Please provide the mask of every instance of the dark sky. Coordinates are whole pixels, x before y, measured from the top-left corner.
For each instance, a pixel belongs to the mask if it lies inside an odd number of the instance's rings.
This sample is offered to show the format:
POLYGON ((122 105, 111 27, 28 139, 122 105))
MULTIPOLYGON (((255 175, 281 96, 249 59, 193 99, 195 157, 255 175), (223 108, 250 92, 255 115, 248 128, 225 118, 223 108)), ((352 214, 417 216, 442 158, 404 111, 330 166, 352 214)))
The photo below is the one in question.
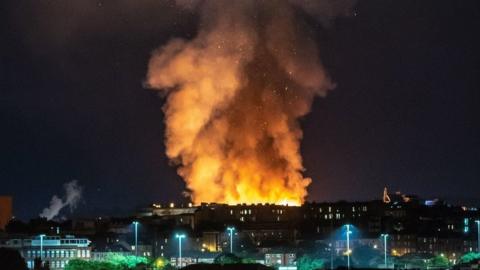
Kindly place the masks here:
MULTIPOLYGON (((142 87, 151 51, 174 36, 193 37, 196 30, 196 17, 189 12, 179 10, 166 1, 145 0, 133 1, 12 1, 2 1, 1 27, 0 104, 0 194, 14 195, 15 213, 20 218, 31 218, 47 206, 52 195, 63 193, 62 184, 76 178, 84 188, 84 197, 76 214, 126 213, 137 206, 154 201, 180 200, 184 184, 164 156, 162 98, 142 87)), ((318 28, 319 45, 323 63, 338 86, 326 99, 316 99, 311 113, 303 120, 304 134, 302 149, 307 176, 313 177, 308 200, 372 199, 380 196, 384 186, 425 197, 437 196, 453 201, 480 203, 480 41, 479 36, 480 10, 478 1, 360 0, 356 7, 357 17, 338 19, 331 29, 318 28)))

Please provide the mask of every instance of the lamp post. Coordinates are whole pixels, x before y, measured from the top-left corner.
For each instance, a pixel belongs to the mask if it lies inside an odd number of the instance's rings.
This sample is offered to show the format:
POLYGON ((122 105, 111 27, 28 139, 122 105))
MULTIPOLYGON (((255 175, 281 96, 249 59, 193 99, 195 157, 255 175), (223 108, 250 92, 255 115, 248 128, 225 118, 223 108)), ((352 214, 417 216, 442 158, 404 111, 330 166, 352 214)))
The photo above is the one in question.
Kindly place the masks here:
POLYGON ((41 234, 39 235, 40 239, 40 260, 43 260, 43 238, 47 235, 43 234, 41 234))
POLYGON ((227 227, 227 231, 229 231, 230 239, 230 253, 233 253, 233 231, 235 231, 235 228, 233 227, 227 227))
POLYGON ((350 234, 353 232, 350 230, 350 226, 348 223, 346 226, 347 230, 346 234, 347 242, 347 268, 350 269, 350 252, 351 254, 350 247, 350 234))
POLYGON ((388 234, 381 234, 382 239, 383 237, 384 243, 384 260, 385 268, 387 268, 387 242, 388 234))
POLYGON ((330 251, 330 269, 333 270, 333 246, 332 242, 329 243, 330 251))
POLYGON ((476 220, 475 222, 477 223, 477 245, 478 245, 477 249, 477 253, 480 253, 480 220, 476 220))
POLYGON ((135 228, 135 256, 138 256, 138 226, 139 222, 138 221, 134 221, 133 224, 135 228))
POLYGON ((176 234, 175 238, 176 237, 178 239, 179 243, 179 253, 178 266, 181 267, 182 254, 181 251, 182 253, 181 247, 182 247, 181 243, 182 239, 186 237, 185 234, 176 234))

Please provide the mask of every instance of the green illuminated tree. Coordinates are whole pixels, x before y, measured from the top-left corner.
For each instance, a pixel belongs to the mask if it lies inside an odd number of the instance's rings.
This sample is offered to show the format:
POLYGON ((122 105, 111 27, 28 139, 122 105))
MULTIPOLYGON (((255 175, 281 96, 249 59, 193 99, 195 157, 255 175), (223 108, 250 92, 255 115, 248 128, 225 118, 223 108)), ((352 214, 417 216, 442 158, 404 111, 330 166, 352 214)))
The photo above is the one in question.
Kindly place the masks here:
POLYGON ((78 259, 74 259, 69 261, 65 268, 65 270, 121 270, 126 269, 108 262, 94 261, 87 261, 78 259))
POLYGON ((65 269, 66 270, 119 270, 142 269, 146 269, 149 262, 146 258, 142 257, 130 256, 126 256, 114 254, 110 254, 106 256, 105 260, 99 261, 87 261, 78 259, 70 260, 65 269))
POLYGON ((112 253, 110 254, 109 254, 105 257, 105 261, 117 266, 123 267, 129 269, 133 268, 140 264, 148 264, 148 259, 144 257, 127 255, 123 255, 112 253))
POLYGON ((298 270, 312 270, 323 269, 324 267, 324 261, 320 259, 314 258, 308 255, 304 255, 297 259, 297 264, 298 270))
POLYGON ((427 261, 429 262, 427 263, 428 267, 435 268, 446 268, 449 266, 449 262, 447 258, 443 256, 437 256, 433 258, 427 261))
POLYGON ((470 263, 471 261, 478 260, 480 259, 480 253, 470 252, 461 257, 460 262, 463 263, 470 263))
POLYGON ((242 263, 242 259, 234 254, 230 253, 225 253, 221 254, 214 259, 214 263, 217 264, 238 264, 242 263))
POLYGON ((244 264, 252 264, 256 263, 256 260, 253 258, 245 257, 241 259, 241 263, 244 264))

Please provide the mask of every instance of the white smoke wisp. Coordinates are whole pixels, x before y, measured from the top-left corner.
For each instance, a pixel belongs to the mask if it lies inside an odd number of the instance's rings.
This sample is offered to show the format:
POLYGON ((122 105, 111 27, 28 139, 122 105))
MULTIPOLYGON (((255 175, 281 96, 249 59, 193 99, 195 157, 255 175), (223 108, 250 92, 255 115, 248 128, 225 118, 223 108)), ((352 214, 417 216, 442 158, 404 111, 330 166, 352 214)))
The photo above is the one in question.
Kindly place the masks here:
POLYGON ((65 195, 63 199, 62 199, 55 195, 52 198, 50 202, 50 206, 46 208, 40 213, 40 217, 46 218, 48 220, 55 218, 60 212, 64 208, 68 206, 71 212, 76 208, 78 204, 82 197, 82 193, 83 187, 79 186, 77 180, 73 180, 65 184, 64 183, 65 195))

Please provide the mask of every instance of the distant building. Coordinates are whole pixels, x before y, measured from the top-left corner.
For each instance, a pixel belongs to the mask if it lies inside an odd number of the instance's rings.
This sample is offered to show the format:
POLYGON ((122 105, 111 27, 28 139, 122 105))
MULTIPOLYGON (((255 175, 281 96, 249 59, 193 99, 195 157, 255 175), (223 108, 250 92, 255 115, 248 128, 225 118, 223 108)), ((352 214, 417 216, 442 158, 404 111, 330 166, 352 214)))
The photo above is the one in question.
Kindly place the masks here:
POLYGON ((10 196, 0 196, 0 230, 4 230, 6 226, 11 219, 13 214, 12 213, 12 197, 10 196))
POLYGON ((205 252, 201 252, 189 251, 191 252, 186 252, 182 254, 181 263, 177 256, 172 256, 170 259, 170 264, 175 267, 178 267, 182 266, 183 267, 195 264, 210 264, 214 263, 215 258, 221 253, 205 252))
POLYGON ((272 251, 274 252, 269 252, 265 253, 265 265, 270 266, 277 267, 275 268, 282 267, 291 267, 296 266, 296 253, 294 252, 282 252, 276 251, 278 252, 272 251))
POLYGON ((31 238, 13 238, 8 240, 1 244, 1 246, 18 250, 26 262, 29 269, 33 269, 35 258, 40 258, 44 261, 48 261, 51 270, 60 270, 64 269, 69 260, 80 258, 81 259, 91 259, 90 241, 85 238, 78 238, 68 235, 64 237, 56 236, 46 236, 42 237, 38 236, 31 238))
POLYGON ((357 246, 367 246, 374 249, 383 249, 384 244, 380 237, 383 233, 389 235, 387 247, 388 253, 393 256, 400 256, 411 253, 439 255, 443 254, 453 261, 459 254, 476 250, 477 236, 476 220, 480 219, 480 213, 477 208, 471 208, 450 205, 439 199, 424 200, 414 195, 408 195, 398 192, 390 194, 384 189, 383 200, 377 200, 353 202, 342 201, 336 202, 306 202, 301 206, 291 206, 268 204, 242 204, 232 205, 213 203, 203 203, 199 205, 154 204, 141 210, 137 215, 145 226, 145 231, 150 225, 153 238, 153 254, 170 257, 175 256, 177 243, 172 237, 176 231, 181 230, 187 234, 185 245, 188 249, 205 252, 220 252, 229 251, 230 241, 226 228, 233 225, 236 229, 232 248, 237 252, 259 253, 264 255, 277 247, 294 247, 301 243, 321 241, 325 247, 331 245, 336 256, 341 256, 346 248, 346 240, 339 234, 344 224, 351 224, 359 234, 350 239, 353 250, 357 246), (167 243, 167 238, 173 241, 167 243))
MULTIPOLYGON (((353 250, 358 247, 368 247, 374 249, 383 250, 383 241, 379 238, 353 238, 352 240, 351 238, 349 245, 350 245, 350 249, 353 250)), ((346 255, 347 249, 347 241, 344 239, 338 239, 332 241, 332 247, 335 252, 336 257, 337 256, 344 256, 345 253, 346 255)), ((326 241, 325 244, 327 244, 326 241)))
POLYGON ((92 247, 91 254, 91 259, 94 260, 104 261, 109 255, 120 255, 125 256, 134 255, 130 249, 130 246, 123 242, 105 243, 100 243, 100 241, 96 242, 94 247, 92 247))

